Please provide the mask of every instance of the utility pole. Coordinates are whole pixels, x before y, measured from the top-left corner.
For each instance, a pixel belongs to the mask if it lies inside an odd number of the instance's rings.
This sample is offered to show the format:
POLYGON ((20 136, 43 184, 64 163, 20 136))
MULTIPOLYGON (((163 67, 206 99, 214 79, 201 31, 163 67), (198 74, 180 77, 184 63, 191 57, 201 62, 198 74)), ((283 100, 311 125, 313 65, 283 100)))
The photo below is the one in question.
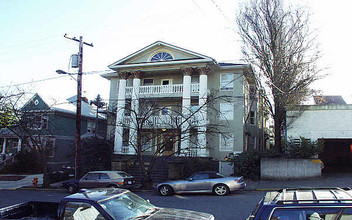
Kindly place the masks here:
POLYGON ((81 35, 79 39, 75 38, 76 37, 71 38, 66 35, 65 33, 64 37, 71 40, 79 42, 78 66, 77 87, 77 97, 76 118, 76 135, 75 156, 75 179, 78 179, 80 176, 80 164, 81 156, 80 158, 81 138, 81 111, 82 91, 82 78, 83 50, 83 45, 87 45, 93 48, 93 44, 91 42, 90 44, 83 41, 83 37, 81 35))

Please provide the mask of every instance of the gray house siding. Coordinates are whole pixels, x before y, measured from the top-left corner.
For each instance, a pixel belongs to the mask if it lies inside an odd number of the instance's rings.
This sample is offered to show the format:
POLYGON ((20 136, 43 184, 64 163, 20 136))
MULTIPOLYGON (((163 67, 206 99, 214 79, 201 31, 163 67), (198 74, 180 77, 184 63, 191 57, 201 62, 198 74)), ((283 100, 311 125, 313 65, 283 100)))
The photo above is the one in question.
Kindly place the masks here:
MULTIPOLYGON (((45 128, 35 129, 30 130, 31 134, 35 136, 37 135, 50 141, 54 145, 47 158, 49 171, 61 169, 63 165, 67 165, 74 166, 75 139, 76 137, 76 115, 72 110, 58 109, 59 108, 52 109, 46 104, 38 94, 37 94, 27 102, 21 109, 24 116, 33 115, 45 116, 47 119, 47 125, 45 128)), ((92 114, 92 117, 82 116, 81 127, 81 134, 83 135, 87 133, 94 133, 93 129, 88 130, 88 123, 90 123, 91 128, 96 127, 95 130, 97 136, 105 138, 106 132, 106 120, 100 117, 98 121, 98 125, 96 125, 97 119, 92 114)), ((1 141, 0 145, 2 145, 5 138, 7 141, 6 154, 13 153, 17 153, 19 149, 18 146, 13 147, 14 143, 20 139, 15 134, 11 132, 12 135, 0 136, 1 141)), ((28 143, 26 134, 23 134, 24 138, 22 141, 22 149, 24 149, 28 143)), ((88 104, 85 102, 87 109, 88 104)))

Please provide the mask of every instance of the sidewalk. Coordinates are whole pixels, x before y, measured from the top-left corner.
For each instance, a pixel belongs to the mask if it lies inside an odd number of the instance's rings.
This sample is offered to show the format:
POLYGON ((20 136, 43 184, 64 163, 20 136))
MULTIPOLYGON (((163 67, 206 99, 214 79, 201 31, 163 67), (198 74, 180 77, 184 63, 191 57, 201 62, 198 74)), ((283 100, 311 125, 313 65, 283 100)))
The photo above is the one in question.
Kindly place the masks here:
POLYGON ((314 187, 352 187, 352 173, 336 173, 334 174, 327 174, 320 178, 303 180, 271 180, 263 181, 265 180, 255 181, 247 181, 247 185, 246 190, 260 190, 264 191, 275 190, 285 188, 291 188, 314 187))
MULTIPOLYGON (((43 174, 34 174, 32 175, 15 175, 18 176, 25 176, 25 178, 21 180, 15 181, 0 181, 0 189, 16 189, 21 188, 27 186, 33 186, 33 182, 32 182, 34 178, 38 178, 38 186, 41 186, 43 182, 43 174)), ((8 174, 2 174, 2 176, 12 176, 14 175, 8 174)))

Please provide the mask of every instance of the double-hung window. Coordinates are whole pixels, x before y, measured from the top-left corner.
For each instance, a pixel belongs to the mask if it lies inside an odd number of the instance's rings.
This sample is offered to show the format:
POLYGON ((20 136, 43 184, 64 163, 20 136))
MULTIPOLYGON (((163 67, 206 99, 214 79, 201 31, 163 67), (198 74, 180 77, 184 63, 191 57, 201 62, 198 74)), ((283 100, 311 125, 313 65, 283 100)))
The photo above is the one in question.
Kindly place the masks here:
POLYGON ((220 90, 233 90, 234 88, 234 74, 232 73, 222 73, 220 76, 220 90))
POLYGON ((220 151, 231 151, 233 150, 234 140, 234 134, 230 133, 225 133, 227 134, 220 134, 220 142, 219 147, 220 145, 220 151))
POLYGON ((234 104, 230 102, 226 102, 224 103, 220 103, 220 120, 233 120, 234 118, 234 104))

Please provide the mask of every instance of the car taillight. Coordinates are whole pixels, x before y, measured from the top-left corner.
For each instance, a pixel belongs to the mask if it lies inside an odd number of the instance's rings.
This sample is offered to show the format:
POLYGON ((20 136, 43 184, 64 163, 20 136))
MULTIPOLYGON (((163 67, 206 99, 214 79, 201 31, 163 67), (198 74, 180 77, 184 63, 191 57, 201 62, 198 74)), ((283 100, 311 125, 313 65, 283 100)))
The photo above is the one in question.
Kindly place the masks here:
POLYGON ((240 181, 238 180, 233 180, 237 183, 240 181))
POLYGON ((125 183, 123 182, 118 182, 119 185, 123 185, 125 183))

